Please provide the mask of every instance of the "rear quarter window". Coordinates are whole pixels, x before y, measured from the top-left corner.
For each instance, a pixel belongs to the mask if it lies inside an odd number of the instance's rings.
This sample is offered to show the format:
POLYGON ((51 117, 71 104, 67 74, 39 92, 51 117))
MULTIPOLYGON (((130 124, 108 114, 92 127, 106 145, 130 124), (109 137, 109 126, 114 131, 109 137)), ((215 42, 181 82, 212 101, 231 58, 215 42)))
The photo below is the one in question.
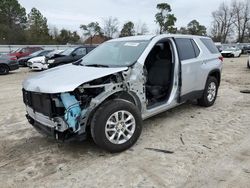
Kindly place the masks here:
POLYGON ((200 51, 198 47, 194 41, 192 40, 194 39, 184 38, 177 38, 175 39, 176 43, 180 58, 180 60, 186 60, 196 58, 200 53, 200 51))
POLYGON ((216 54, 220 52, 219 51, 218 48, 217 48, 212 40, 213 39, 202 38, 200 39, 201 41, 212 54, 216 54))

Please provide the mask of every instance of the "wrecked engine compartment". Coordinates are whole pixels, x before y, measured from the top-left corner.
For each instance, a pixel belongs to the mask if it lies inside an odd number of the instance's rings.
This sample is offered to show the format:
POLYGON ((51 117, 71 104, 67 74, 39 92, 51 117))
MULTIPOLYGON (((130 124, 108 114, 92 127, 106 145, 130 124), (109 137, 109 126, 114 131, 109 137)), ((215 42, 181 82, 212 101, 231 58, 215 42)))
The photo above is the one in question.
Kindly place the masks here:
MULTIPOLYGON (((137 84, 140 84, 136 82, 130 82, 126 81, 128 76, 132 76, 130 70, 121 72, 96 79, 90 82, 82 84, 81 86, 77 87, 74 91, 70 92, 54 94, 49 94, 32 92, 23 90, 23 100, 26 105, 27 111, 27 120, 40 132, 45 133, 44 131, 58 140, 62 140, 63 141, 86 133, 86 128, 89 122, 90 117, 93 110, 104 101, 113 94, 116 94, 120 92, 125 91, 136 90, 137 84), (39 129, 44 129, 41 131, 39 129), (135 87, 132 85, 135 84, 135 87)), ((136 91, 141 93, 143 92, 138 90, 136 91)), ((138 78, 134 78, 135 80, 138 78)))

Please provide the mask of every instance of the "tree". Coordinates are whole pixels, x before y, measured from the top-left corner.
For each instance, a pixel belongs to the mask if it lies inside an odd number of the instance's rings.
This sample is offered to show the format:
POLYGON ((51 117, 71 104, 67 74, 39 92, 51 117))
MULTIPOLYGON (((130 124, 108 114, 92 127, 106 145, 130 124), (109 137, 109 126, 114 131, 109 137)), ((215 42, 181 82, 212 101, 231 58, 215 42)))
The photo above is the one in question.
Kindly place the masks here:
POLYGON ((238 1, 234 0, 232 3, 232 10, 233 18, 233 22, 237 30, 237 42, 244 42, 244 38, 247 31, 247 28, 250 21, 250 0, 245 0, 245 2, 241 1, 238 1))
POLYGON ((225 43, 227 40, 229 36, 233 31, 233 14, 231 10, 227 4, 223 3, 221 5, 220 3, 219 9, 213 12, 212 15, 213 20, 211 30, 211 34, 214 41, 225 43))
POLYGON ((125 23, 121 31, 120 36, 121 37, 131 36, 135 35, 134 24, 134 23, 130 21, 126 23, 125 23))
POLYGON ((247 32, 245 36, 245 40, 246 42, 250 42, 250 23, 248 23, 247 32))
POLYGON ((189 34, 188 29, 185 27, 180 27, 179 31, 178 29, 177 32, 179 34, 189 34))
POLYGON ((82 29, 84 33, 82 33, 86 36, 90 37, 91 43, 92 45, 92 40, 94 36, 98 34, 101 35, 102 35, 101 28, 102 27, 100 27, 98 22, 92 22, 87 25, 82 25, 81 24, 80 29, 82 29))
POLYGON ((192 20, 189 24, 188 22, 187 28, 188 34, 195 35, 204 35, 202 36, 206 35, 206 27, 202 25, 200 25, 200 23, 196 20, 192 20))
POLYGON ((57 43, 65 45, 66 44, 70 43, 75 44, 79 42, 80 38, 80 37, 77 33, 76 31, 72 32, 70 30, 62 29, 60 32, 60 33, 56 38, 57 43))
POLYGON ((110 38, 113 38, 114 36, 118 31, 118 29, 119 23, 117 18, 110 17, 106 19, 104 19, 104 25, 103 29, 104 35, 110 38))
POLYGON ((0 41, 2 44, 5 43, 10 44, 19 43, 23 43, 25 42, 24 31, 23 29, 25 28, 27 20, 25 8, 22 7, 17 0, 1 0, 0 3, 0 41))
POLYGON ((145 23, 138 22, 135 27, 136 29, 135 28, 136 32, 135 30, 136 35, 144 35, 148 33, 149 31, 147 24, 145 23))
POLYGON ((157 5, 157 9, 161 12, 158 12, 155 16, 156 19, 156 23, 158 23, 160 27, 160 34, 167 32, 172 33, 176 33, 177 29, 174 26, 177 19, 174 15, 175 14, 170 14, 172 10, 170 5, 166 3, 162 3, 157 5))
POLYGON ((47 20, 41 13, 38 9, 34 8, 32 8, 30 13, 28 15, 28 23, 29 39, 31 43, 46 43, 50 41, 51 37, 49 34, 49 28, 48 30, 47 20))

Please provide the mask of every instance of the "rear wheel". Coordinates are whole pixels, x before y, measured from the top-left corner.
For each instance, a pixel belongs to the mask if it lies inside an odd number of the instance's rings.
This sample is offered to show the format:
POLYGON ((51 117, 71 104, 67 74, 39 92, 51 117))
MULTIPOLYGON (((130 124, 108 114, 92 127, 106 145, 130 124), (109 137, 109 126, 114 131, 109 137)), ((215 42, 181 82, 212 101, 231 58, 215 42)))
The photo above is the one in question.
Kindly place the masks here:
POLYGON ((214 77, 208 77, 208 78, 205 89, 203 95, 199 100, 198 98, 198 104, 205 107, 209 107, 213 105, 217 97, 218 89, 218 82, 216 78, 214 77))
POLYGON ((124 151, 134 145, 138 139, 141 133, 142 127, 142 121, 141 116, 139 111, 134 104, 119 99, 115 100, 109 101, 103 104, 96 112, 93 117, 91 124, 91 134, 95 143, 100 147, 112 153, 124 151))
POLYGON ((0 75, 5 75, 9 73, 9 67, 5 65, 0 65, 0 75))
POLYGON ((247 66, 250 70, 250 61, 247 62, 247 66))

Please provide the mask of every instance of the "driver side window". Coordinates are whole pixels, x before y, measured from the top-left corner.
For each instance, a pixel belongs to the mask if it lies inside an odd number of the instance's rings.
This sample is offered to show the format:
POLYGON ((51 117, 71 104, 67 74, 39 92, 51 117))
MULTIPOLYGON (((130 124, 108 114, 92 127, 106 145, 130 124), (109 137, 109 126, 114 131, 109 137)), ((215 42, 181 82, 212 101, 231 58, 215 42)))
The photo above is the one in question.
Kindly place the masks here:
POLYGON ((81 56, 86 55, 87 51, 86 53, 86 48, 80 48, 78 49, 73 53, 77 56, 81 56))

